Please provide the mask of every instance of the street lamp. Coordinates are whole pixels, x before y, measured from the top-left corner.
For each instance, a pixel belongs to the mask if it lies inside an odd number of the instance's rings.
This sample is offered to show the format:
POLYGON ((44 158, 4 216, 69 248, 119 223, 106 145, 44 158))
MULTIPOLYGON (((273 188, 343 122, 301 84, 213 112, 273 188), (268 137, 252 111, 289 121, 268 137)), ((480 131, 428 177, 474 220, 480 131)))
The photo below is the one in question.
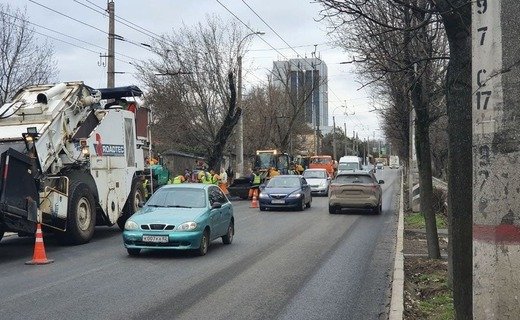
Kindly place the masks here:
MULTIPOLYGON (((237 146, 236 150, 237 156, 237 161, 235 173, 237 179, 243 176, 243 170, 244 166, 243 153, 243 109, 237 123, 237 146)), ((238 59, 237 57, 238 67, 238 77, 237 84, 238 88, 237 97, 237 109, 241 108, 242 96, 242 57, 240 53, 240 47, 243 41, 248 37, 254 35, 264 35, 264 32, 253 32, 248 34, 241 39, 237 47, 238 59)))

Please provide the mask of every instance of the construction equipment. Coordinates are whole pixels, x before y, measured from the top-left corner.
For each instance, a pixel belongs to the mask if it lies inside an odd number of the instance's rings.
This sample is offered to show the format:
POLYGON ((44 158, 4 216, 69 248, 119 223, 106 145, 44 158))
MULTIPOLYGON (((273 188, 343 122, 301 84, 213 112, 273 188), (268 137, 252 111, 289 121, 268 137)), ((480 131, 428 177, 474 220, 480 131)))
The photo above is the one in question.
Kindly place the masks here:
POLYGON ((36 85, 21 89, 10 102, 0 106, 0 230, 22 233, 34 233, 37 222, 54 231, 62 242, 73 244, 87 243, 92 237, 95 225, 118 225, 123 228, 126 219, 136 211, 140 202, 144 200, 143 178, 144 162, 144 149, 149 143, 148 126, 149 110, 141 106, 141 90, 134 86, 94 90, 80 82, 68 82, 55 85, 36 85))
POLYGON ((282 153, 277 150, 257 150, 254 163, 254 168, 258 169, 261 175, 262 179, 266 179, 269 168, 275 168, 282 174, 288 174, 291 165, 292 157, 286 153, 282 153))

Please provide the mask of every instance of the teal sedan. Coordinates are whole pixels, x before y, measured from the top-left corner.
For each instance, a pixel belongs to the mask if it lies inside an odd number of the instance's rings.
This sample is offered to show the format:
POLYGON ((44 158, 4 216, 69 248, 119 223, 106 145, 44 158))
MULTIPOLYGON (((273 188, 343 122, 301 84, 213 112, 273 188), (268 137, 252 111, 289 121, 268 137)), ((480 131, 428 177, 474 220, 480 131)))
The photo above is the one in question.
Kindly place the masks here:
POLYGON ((192 250, 201 256, 206 254, 211 241, 221 237, 224 244, 231 244, 235 233, 234 225, 233 206, 220 188, 214 185, 191 183, 165 185, 156 191, 143 207, 126 221, 123 233, 124 245, 131 256, 137 255, 144 249, 192 250))

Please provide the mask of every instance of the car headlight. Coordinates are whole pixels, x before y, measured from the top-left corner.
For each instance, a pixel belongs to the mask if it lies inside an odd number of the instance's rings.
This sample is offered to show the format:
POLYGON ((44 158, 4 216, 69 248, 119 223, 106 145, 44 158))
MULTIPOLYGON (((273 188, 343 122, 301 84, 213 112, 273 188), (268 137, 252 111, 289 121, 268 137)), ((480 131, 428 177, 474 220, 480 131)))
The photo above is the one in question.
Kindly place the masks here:
POLYGON ((127 220, 124 227, 125 230, 137 230, 139 228, 138 224, 131 220, 127 220))
POLYGON ((259 196, 259 198, 267 198, 270 196, 268 194, 264 193, 260 193, 259 196))
POLYGON ((187 222, 183 223, 176 227, 176 231, 189 231, 193 230, 197 227, 197 223, 192 221, 191 222, 187 222))
POLYGON ((294 193, 292 194, 291 194, 287 197, 290 198, 299 198, 301 197, 301 193, 294 193))

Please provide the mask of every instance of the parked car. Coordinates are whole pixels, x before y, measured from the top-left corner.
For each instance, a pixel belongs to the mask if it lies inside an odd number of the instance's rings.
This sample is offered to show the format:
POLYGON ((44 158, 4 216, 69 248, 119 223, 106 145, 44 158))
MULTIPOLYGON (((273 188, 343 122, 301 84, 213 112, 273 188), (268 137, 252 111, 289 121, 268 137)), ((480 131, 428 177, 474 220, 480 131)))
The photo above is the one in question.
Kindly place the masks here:
POLYGON ((329 193, 329 213, 333 214, 344 209, 367 209, 372 210, 375 214, 380 214, 382 210, 382 189, 380 185, 384 183, 383 179, 378 181, 372 172, 352 171, 348 172, 342 172, 338 173, 335 179, 331 183, 329 193))
POLYGON ((321 195, 328 195, 329 187, 331 179, 328 174, 327 169, 308 169, 304 171, 303 176, 307 182, 310 186, 312 194, 321 195))
POLYGON ((176 184, 166 185, 156 191, 143 207, 126 221, 123 234, 124 245, 127 249, 129 255, 138 255, 142 249, 194 250, 199 256, 206 254, 211 241, 221 237, 224 244, 231 244, 235 233, 234 225, 233 206, 221 189, 214 185, 190 183, 191 184, 176 184))
POLYGON ((383 170, 384 168, 384 164, 381 162, 377 162, 376 165, 376 169, 379 170, 383 170))
POLYGON ((305 178, 303 176, 295 175, 280 175, 271 178, 265 186, 261 186, 259 198, 259 207, 261 211, 265 211, 266 209, 277 208, 281 209, 286 208, 293 208, 303 211, 306 207, 310 209, 312 201, 311 189, 305 178))

